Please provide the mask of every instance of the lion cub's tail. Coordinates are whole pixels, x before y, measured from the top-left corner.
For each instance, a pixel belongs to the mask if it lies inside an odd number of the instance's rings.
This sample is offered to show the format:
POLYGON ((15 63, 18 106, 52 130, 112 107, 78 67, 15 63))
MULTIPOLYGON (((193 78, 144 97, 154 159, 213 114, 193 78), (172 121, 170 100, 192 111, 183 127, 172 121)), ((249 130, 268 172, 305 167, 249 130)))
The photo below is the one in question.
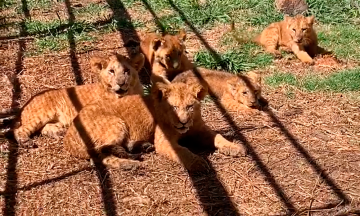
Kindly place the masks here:
POLYGON ((17 119, 19 112, 20 114, 20 109, 13 108, 11 109, 4 109, 0 110, 0 138, 6 137, 12 132, 11 127, 13 126, 17 119))
POLYGON ((257 35, 256 37, 252 38, 252 42, 259 44, 260 44, 260 42, 261 34, 257 35))
POLYGON ((232 19, 231 23, 231 27, 229 32, 231 32, 233 37, 234 37, 234 38, 238 43, 242 44, 250 42, 258 43, 259 40, 260 42, 260 35, 259 35, 254 38, 253 38, 248 34, 244 35, 243 34, 241 38, 236 34, 236 30, 234 21, 232 19))

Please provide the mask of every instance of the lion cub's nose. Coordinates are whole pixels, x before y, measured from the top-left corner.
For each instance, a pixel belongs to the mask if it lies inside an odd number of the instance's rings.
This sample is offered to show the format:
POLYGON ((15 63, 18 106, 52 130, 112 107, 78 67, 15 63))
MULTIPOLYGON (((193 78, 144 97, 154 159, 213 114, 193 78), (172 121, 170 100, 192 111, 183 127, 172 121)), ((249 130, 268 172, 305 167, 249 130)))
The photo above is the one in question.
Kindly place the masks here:
POLYGON ((179 122, 184 125, 186 125, 188 123, 188 119, 182 120, 180 118, 179 122))
POLYGON ((117 85, 119 85, 121 87, 125 85, 126 84, 125 79, 121 79, 123 80, 118 80, 117 85))

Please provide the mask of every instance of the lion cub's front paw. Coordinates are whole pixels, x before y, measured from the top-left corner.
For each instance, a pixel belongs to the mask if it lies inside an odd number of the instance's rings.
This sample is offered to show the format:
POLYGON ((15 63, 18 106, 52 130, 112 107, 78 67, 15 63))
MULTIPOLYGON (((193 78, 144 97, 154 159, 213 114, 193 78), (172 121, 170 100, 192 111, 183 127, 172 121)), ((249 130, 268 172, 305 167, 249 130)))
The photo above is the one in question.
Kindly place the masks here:
POLYGON ((312 65, 316 62, 304 51, 301 51, 297 54, 299 59, 304 63, 311 65, 312 65))
POLYGON ((311 59, 308 59, 302 62, 309 65, 314 65, 315 63, 315 61, 314 60, 310 58, 311 59))
POLYGON ((275 59, 281 59, 282 57, 282 55, 280 51, 278 50, 276 50, 272 52, 273 55, 275 59))
POLYGON ((233 143, 235 144, 231 146, 226 146, 221 148, 220 150, 219 148, 219 152, 225 155, 232 156, 245 156, 246 154, 246 150, 241 146, 239 145, 241 144, 237 144, 233 143))
POLYGON ((37 146, 30 138, 30 137, 21 133, 18 133, 14 132, 14 135, 15 139, 19 145, 19 147, 28 148, 36 148, 37 146))
POLYGON ((192 162, 189 163, 186 168, 191 172, 208 172, 209 168, 209 166, 207 162, 202 157, 196 156, 195 156, 192 161, 192 162))
POLYGON ((150 152, 155 151, 155 148, 153 144, 149 142, 146 142, 142 144, 141 148, 141 152, 145 153, 149 153, 150 152))

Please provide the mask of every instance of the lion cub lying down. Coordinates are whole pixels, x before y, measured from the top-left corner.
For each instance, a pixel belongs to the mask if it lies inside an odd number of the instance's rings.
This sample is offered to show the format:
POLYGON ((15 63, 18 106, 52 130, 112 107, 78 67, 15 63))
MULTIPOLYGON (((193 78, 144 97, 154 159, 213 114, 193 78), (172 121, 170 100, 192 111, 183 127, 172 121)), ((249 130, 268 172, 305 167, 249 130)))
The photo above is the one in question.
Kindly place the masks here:
MULTIPOLYGON (((259 74, 254 72, 249 72, 245 75, 237 75, 222 71, 218 71, 201 68, 197 68, 201 76, 205 81, 200 83, 209 88, 209 92, 212 92, 216 98, 217 98, 227 111, 254 111, 254 108, 260 109, 262 105, 261 88, 261 78, 259 74)), ((196 77, 193 71, 191 70, 182 73, 175 77, 175 79, 171 82, 179 82, 190 83, 195 81, 199 83, 200 81, 196 77)))
POLYGON ((144 58, 143 54, 139 54, 131 60, 119 55, 113 55, 106 59, 94 57, 90 61, 93 70, 99 72, 100 83, 90 84, 61 89, 44 91, 32 97, 23 107, 15 124, 14 135, 18 143, 23 143, 28 141, 31 134, 41 129, 41 133, 45 135, 54 136, 64 132, 65 128, 69 125, 78 113, 83 107, 100 99, 105 98, 116 98, 131 94, 143 94, 143 90, 138 77, 138 72, 143 66, 144 62, 144 58))
POLYGON ((186 32, 182 29, 178 34, 174 35, 167 34, 163 35, 159 35, 155 33, 148 34, 144 40, 140 42, 140 46, 142 53, 146 56, 147 62, 144 67, 149 71, 151 71, 151 81, 154 83, 160 81, 167 83, 173 79, 176 75, 183 71, 193 68, 193 64, 187 59, 185 52, 185 47, 184 42, 186 38, 186 32))
POLYGON ((254 39, 255 42, 263 46, 267 52, 269 52, 277 56, 282 56, 278 48, 288 52, 292 52, 303 62, 312 64, 314 62, 312 58, 319 52, 317 37, 315 30, 313 28, 314 20, 314 16, 306 17, 300 14, 293 17, 285 16, 283 21, 270 24, 267 28, 265 28, 261 34, 254 39))
POLYGON ((139 164, 134 160, 123 158, 118 153, 121 146, 131 151, 136 148, 147 148, 148 144, 153 142, 157 153, 165 156, 172 160, 185 166, 188 170, 195 171, 202 170, 207 167, 207 163, 200 157, 194 154, 186 148, 179 145, 178 141, 183 138, 188 138, 198 145, 206 147, 214 147, 224 154, 236 156, 244 153, 243 148, 239 145, 229 141, 206 126, 201 117, 200 104, 200 100, 207 93, 205 88, 200 85, 195 83, 191 85, 183 83, 176 83, 166 84, 159 82, 153 86, 151 94, 147 96, 133 95, 114 100, 107 100, 106 102, 93 104, 82 109, 69 128, 64 138, 64 142, 65 149, 73 155, 82 158, 89 158, 91 152, 96 153, 105 165, 115 168, 139 164), (107 153, 104 153, 104 148, 107 153))

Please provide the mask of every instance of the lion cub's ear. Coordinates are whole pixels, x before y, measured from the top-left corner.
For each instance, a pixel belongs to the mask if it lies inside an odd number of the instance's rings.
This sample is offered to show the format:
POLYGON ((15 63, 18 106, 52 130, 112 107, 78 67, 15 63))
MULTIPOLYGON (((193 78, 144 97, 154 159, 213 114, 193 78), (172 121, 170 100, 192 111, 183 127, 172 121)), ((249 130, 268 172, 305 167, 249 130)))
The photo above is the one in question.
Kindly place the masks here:
POLYGON ((138 72, 140 71, 144 64, 145 60, 144 54, 140 53, 138 54, 131 59, 130 62, 131 66, 138 72))
POLYGON ((90 60, 91 69, 95 72, 99 72, 107 67, 109 62, 109 59, 105 58, 96 57, 92 57, 90 60))
POLYGON ((292 18, 292 17, 286 14, 284 16, 284 21, 287 22, 291 20, 292 18))
POLYGON ((178 34, 178 38, 182 41, 185 41, 186 39, 186 33, 185 29, 181 29, 178 34))
POLYGON ((152 49, 155 51, 157 51, 160 47, 163 43, 164 45, 164 43, 163 39, 157 38, 155 38, 152 42, 152 49))
POLYGON ((246 75, 247 77, 251 79, 254 83, 260 84, 261 82, 261 75, 258 73, 254 72, 250 71, 252 72, 248 72, 246 75))
POLYGON ((308 24, 313 25, 315 20, 315 16, 313 14, 312 16, 306 17, 308 24))
POLYGON ((205 97, 208 93, 208 91, 207 87, 204 86, 198 83, 193 83, 192 85, 191 83, 191 88, 190 88, 197 99, 200 101, 205 98, 205 97))
POLYGON ((152 90, 152 94, 153 98, 159 101, 160 101, 168 96, 168 95, 171 90, 169 85, 161 82, 156 82, 153 87, 152 90))
POLYGON ((227 81, 227 85, 229 90, 232 95, 235 95, 237 90, 237 85, 239 85, 239 82, 243 82, 243 80, 239 79, 231 79, 227 81))

